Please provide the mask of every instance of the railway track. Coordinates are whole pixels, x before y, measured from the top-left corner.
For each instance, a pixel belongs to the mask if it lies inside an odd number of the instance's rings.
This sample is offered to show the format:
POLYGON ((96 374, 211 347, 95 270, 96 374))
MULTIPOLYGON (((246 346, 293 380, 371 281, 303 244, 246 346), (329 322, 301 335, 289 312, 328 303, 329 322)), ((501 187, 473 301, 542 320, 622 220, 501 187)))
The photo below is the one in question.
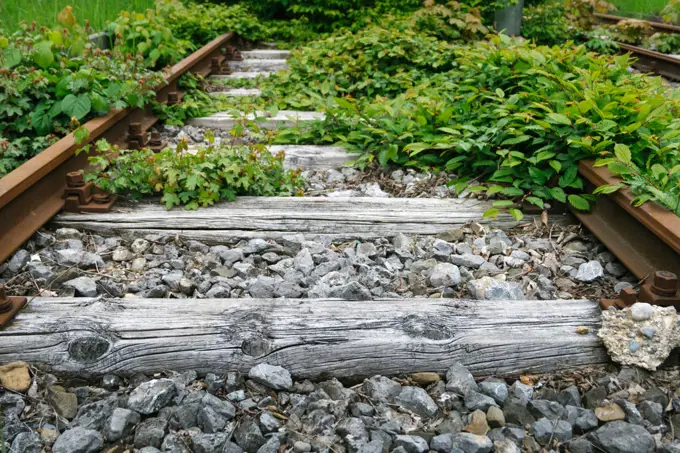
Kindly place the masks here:
MULTIPOLYGON (((171 365, 174 370, 203 369, 191 355, 199 349, 228 368, 244 368, 264 358, 289 365, 305 377, 340 376, 347 371, 343 361, 351 361, 364 375, 378 373, 396 340, 405 360, 398 363, 402 369, 417 371, 425 357, 442 348, 450 357, 435 367, 428 358, 428 369, 442 370, 453 357, 468 364, 477 373, 518 373, 523 370, 542 371, 606 362, 606 356, 594 333, 600 321, 596 302, 506 300, 501 303, 464 300, 444 303, 423 299, 391 299, 373 304, 349 299, 275 300, 254 296, 246 302, 208 298, 201 301, 142 298, 126 302, 95 298, 36 298, 18 315, 17 322, 0 331, 0 362, 30 359, 62 372, 98 375, 107 372, 156 372, 171 365), (296 320, 295 334, 291 336, 282 320, 296 320), (498 312, 517 319, 504 328, 498 312), (341 361, 325 359, 330 344, 341 361), (469 321, 472 317, 486 320, 480 328, 469 321)), ((388 238, 394 240, 406 234, 439 239, 468 224, 486 224, 492 228, 511 228, 519 224, 506 214, 495 220, 482 218, 491 203, 474 199, 305 197, 288 199, 244 197, 235 202, 194 211, 167 211, 155 202, 119 204, 111 213, 62 213, 67 173, 86 167, 85 156, 75 156, 75 140, 70 135, 0 181, 0 218, 13 220, 0 223, 0 264, 49 220, 57 228, 83 229, 103 236, 140 237, 182 236, 216 247, 237 242, 262 245, 262 240, 305 245, 300 235, 334 243, 388 238)), ((631 194, 623 191, 598 203, 591 214, 575 214, 635 276, 641 279, 660 270, 680 273, 680 219, 650 203, 642 208, 630 208, 631 194)), ((230 75, 214 75, 225 59, 222 49, 236 39, 229 34, 221 36, 172 68, 167 85, 158 90, 158 99, 178 98, 176 80, 188 71, 219 77, 253 78, 285 67, 285 51, 242 52, 245 58, 230 75)), ((87 124, 91 142, 100 138, 125 146, 126 133, 134 122, 144 135, 158 120, 151 112, 136 109, 112 112, 87 124)), ((351 159, 340 148, 285 146, 288 167, 301 165, 308 169, 331 169, 351 159)), ((320 118, 309 112, 281 112, 262 126, 273 128, 320 118)), ((228 129, 234 125, 230 114, 222 113, 192 121, 195 126, 228 129)), ((595 186, 608 182, 608 175, 584 162, 580 172, 595 186)), ((13 298, 8 311, 0 315, 0 325, 8 322, 25 302, 24 298, 13 298)), ((660 297, 650 289, 655 302, 672 304, 676 295, 660 297)), ((255 90, 235 90, 228 95, 257 95, 255 90)), ((540 213, 526 216, 526 223, 540 223, 540 213)), ((567 218, 555 216, 554 222, 568 222, 567 218)), ((246 278, 250 269, 243 267, 239 271, 246 278)))

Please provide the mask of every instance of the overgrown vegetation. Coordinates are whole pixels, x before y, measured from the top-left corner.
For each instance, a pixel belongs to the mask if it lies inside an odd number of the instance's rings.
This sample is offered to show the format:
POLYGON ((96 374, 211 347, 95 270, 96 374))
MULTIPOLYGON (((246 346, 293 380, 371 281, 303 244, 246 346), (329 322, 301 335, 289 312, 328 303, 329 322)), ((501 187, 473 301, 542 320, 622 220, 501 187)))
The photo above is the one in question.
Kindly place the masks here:
POLYGON ((39 153, 56 140, 93 116, 106 113, 113 107, 142 106, 154 96, 152 88, 162 83, 161 73, 149 71, 142 58, 121 53, 119 48, 111 52, 94 49, 87 39, 88 29, 77 24, 70 9, 66 9, 60 16, 61 28, 49 29, 26 26, 11 35, 0 31, 0 177, 12 170, 29 158, 39 153))
POLYGON ((122 194, 135 198, 146 196, 162 196, 161 200, 169 210, 174 206, 185 205, 188 210, 211 205, 221 200, 234 200, 237 195, 286 196, 299 194, 303 181, 298 172, 283 169, 283 152, 273 156, 264 145, 241 146, 233 144, 215 146, 212 136, 208 136, 211 145, 191 151, 186 141, 180 142, 176 149, 167 148, 157 153, 148 149, 136 150, 121 150, 102 139, 97 142, 96 154, 88 158, 95 169, 86 174, 86 180, 94 182, 97 187, 112 194, 122 194))
MULTIPOLYGON (((277 130, 276 141, 287 142, 341 144, 358 154, 357 165, 411 166, 458 173, 451 185, 456 191, 481 192, 496 200, 488 216, 507 210, 520 219, 522 205, 561 202, 586 210, 595 197, 586 192, 577 170, 579 160, 594 159, 622 178, 621 185, 599 188, 604 195, 627 184, 637 196, 636 203, 653 200, 678 213, 679 146, 678 95, 656 78, 629 73, 629 58, 592 54, 616 52, 615 40, 651 46, 670 53, 678 44, 673 36, 654 34, 640 22, 626 21, 613 27, 600 28, 592 13, 612 11, 612 5, 603 0, 574 0, 530 3, 525 10, 524 33, 531 43, 491 34, 490 16, 509 2, 455 1, 375 0, 367 3, 350 0, 317 1, 258 0, 247 5, 242 2, 183 4, 173 0, 161 0, 155 10, 144 13, 124 13, 107 27, 115 43, 112 55, 102 54, 114 64, 112 82, 123 86, 115 97, 102 80, 80 88, 72 95, 90 100, 90 110, 81 112, 54 91, 47 95, 52 105, 37 110, 38 97, 24 108, 48 114, 59 104, 54 131, 61 135, 109 105, 126 105, 146 98, 128 99, 122 81, 143 79, 146 89, 159 81, 159 69, 178 60, 190 50, 231 29, 250 40, 290 39, 295 41, 314 40, 291 54, 290 68, 264 80, 226 83, 232 87, 260 87, 263 96, 256 98, 214 98, 205 93, 204 81, 195 77, 183 78, 184 102, 176 106, 156 105, 156 112, 169 124, 181 124, 189 118, 226 110, 236 112, 271 111, 285 108, 326 111, 326 119, 306 127, 277 130), (122 73, 118 57, 139 71, 122 73), (109 102, 96 107, 100 96, 109 102), (76 112, 75 118, 57 116, 76 112)), ((283 171, 282 156, 270 156, 262 146, 211 146, 199 152, 189 152, 184 143, 177 152, 121 151, 102 141, 91 160, 98 170, 90 176, 102 189, 137 196, 160 194, 168 207, 184 204, 193 209, 241 194, 294 194, 302 185, 297 173, 283 171), (239 166, 247 172, 233 174, 239 166)), ((70 67, 66 56, 75 50, 66 45, 54 64, 77 75, 82 67, 70 67)), ((266 135, 252 122, 238 126, 234 133, 237 138, 249 127, 256 137, 266 135)), ((98 54, 84 46, 83 66, 98 54)), ((41 143, 35 121, 33 143, 41 143)), ((54 32, 41 30, 43 42, 54 32)), ((7 37, 7 47, 17 45, 7 37)))

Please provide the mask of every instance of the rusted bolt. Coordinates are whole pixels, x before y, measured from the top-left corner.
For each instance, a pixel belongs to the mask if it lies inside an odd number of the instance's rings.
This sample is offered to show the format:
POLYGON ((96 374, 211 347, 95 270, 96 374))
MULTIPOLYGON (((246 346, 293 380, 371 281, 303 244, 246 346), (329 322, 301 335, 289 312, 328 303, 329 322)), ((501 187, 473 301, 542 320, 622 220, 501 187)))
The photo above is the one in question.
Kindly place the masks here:
POLYGON ((623 288, 619 293, 619 299, 627 306, 631 306, 636 302, 637 298, 637 292, 632 288, 623 288))
POLYGON ((167 104, 170 105, 174 105, 179 103, 179 96, 178 92, 174 91, 172 91, 168 93, 167 100, 167 104))
POLYGON ((671 272, 665 271, 657 271, 654 276, 654 279, 651 288, 652 292, 659 295, 666 296, 672 296, 676 294, 677 290, 677 276, 671 272))
POLYGON ((232 59, 236 61, 242 61, 243 59, 243 57, 240 51, 241 50, 236 49, 233 53, 232 59))
POLYGON ((137 122, 129 123, 129 127, 128 131, 130 135, 134 135, 138 136, 142 134, 142 127, 141 123, 137 122))
POLYGON ((128 140, 128 149, 133 150, 138 150, 142 148, 142 146, 141 141, 137 138, 133 138, 128 140))
POLYGON ((104 204, 109 203, 111 199, 110 194, 104 193, 98 193, 93 196, 93 201, 97 204, 104 204))
POLYGON ((153 146, 157 146, 162 144, 162 141, 160 133, 156 131, 154 131, 151 133, 149 145, 153 146))
POLYGON ((85 185, 85 183, 82 172, 76 171, 75 172, 71 172, 67 173, 66 178, 68 188, 69 187, 81 187, 85 185))

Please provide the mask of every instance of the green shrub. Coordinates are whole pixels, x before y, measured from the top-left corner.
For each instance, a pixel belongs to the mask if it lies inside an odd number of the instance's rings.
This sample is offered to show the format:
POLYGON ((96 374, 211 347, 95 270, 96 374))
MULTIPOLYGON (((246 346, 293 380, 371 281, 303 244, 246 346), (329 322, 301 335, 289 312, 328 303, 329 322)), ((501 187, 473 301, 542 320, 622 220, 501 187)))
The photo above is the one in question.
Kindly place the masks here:
POLYGON ((463 40, 469 41, 483 38, 489 30, 482 24, 482 20, 479 9, 468 7, 452 0, 445 5, 427 4, 426 7, 415 12, 411 20, 413 29, 417 32, 440 39, 448 41, 463 40))
POLYGON ((344 143, 350 150, 364 153, 359 162, 364 164, 376 160, 385 165, 391 162, 401 165, 439 168, 458 173, 457 189, 462 190, 471 180, 486 181, 491 187, 476 187, 471 190, 486 190, 490 194, 501 194, 517 201, 498 201, 495 209, 514 207, 518 201, 542 205, 547 201, 569 202, 579 209, 588 209, 592 196, 586 194, 577 170, 578 161, 612 152, 616 145, 626 145, 631 151, 631 162, 642 169, 651 169, 656 163, 669 170, 679 164, 680 104, 677 91, 671 97, 660 79, 627 72, 630 62, 627 56, 605 57, 590 54, 582 47, 539 47, 515 42, 502 35, 490 40, 454 48, 453 70, 438 75, 392 99, 377 99, 373 102, 358 102, 337 97, 335 107, 328 110, 326 122, 319 122, 309 131, 284 132, 282 137, 344 143))
POLYGON ((230 6, 206 4, 190 4, 186 6, 177 1, 165 0, 159 7, 160 12, 169 26, 173 31, 174 35, 181 39, 191 42, 195 47, 199 47, 227 32, 233 31, 246 40, 257 41, 264 39, 270 34, 259 21, 257 17, 250 13, 244 5, 236 5, 230 6))
POLYGON ((108 113, 110 108, 123 108, 129 106, 142 106, 154 96, 152 89, 163 82, 162 74, 147 70, 143 58, 122 55, 118 50, 111 52, 94 49, 87 39, 87 30, 77 24, 70 10, 66 9, 60 16, 61 27, 53 30, 24 25, 20 30, 10 35, 0 31, 0 178, 9 172, 94 116, 108 113))
POLYGON ((299 97, 314 93, 325 96, 336 95, 358 97, 381 95, 390 96, 400 93, 437 73, 451 69, 452 45, 404 28, 391 27, 387 29, 374 26, 356 33, 346 32, 334 35, 326 39, 312 43, 298 51, 293 52, 289 60, 290 70, 278 73, 263 82, 262 87, 265 96, 291 99, 291 92, 299 97))
POLYGON ((656 33, 651 36, 646 44, 646 46, 653 50, 666 54, 676 54, 680 53, 680 34, 666 33, 656 33))
POLYGON ((541 44, 550 45, 559 45, 572 38, 573 33, 570 31, 569 24, 565 15, 566 11, 562 2, 556 2, 552 1, 541 5, 532 6, 524 8, 522 28, 522 35, 526 38, 541 44))
POLYGON ((107 26, 107 30, 114 44, 114 49, 124 54, 135 56, 139 54, 145 58, 147 67, 159 68, 179 62, 187 53, 192 46, 190 42, 180 39, 174 34, 167 21, 158 11, 148 10, 144 13, 123 11, 118 18, 107 26))
POLYGON ((148 149, 136 150, 121 150, 103 140, 97 141, 97 154, 88 159, 94 168, 86 173, 86 180, 94 182, 96 186, 110 193, 129 196, 136 199, 145 196, 162 195, 162 201, 168 209, 182 204, 188 209, 209 206, 221 200, 233 200, 238 195, 275 196, 288 196, 298 194, 304 184, 298 172, 283 169, 284 153, 272 155, 264 145, 238 146, 226 145, 214 146, 209 135, 210 146, 201 148, 194 152, 189 151, 186 142, 180 142, 176 149, 167 148, 157 154, 148 149))

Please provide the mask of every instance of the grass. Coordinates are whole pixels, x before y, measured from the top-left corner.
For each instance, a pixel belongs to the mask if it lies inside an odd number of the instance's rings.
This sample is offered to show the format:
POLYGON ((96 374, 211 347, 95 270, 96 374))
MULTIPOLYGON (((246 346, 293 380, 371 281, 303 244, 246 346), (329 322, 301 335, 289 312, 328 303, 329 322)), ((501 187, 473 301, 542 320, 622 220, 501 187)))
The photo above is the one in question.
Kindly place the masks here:
POLYGON ((120 11, 125 10, 142 12, 154 6, 154 0, 0 0, 0 18, 5 28, 11 31, 17 29, 21 21, 30 22, 34 20, 39 24, 50 27, 56 24, 57 14, 68 5, 72 6, 76 17, 81 24, 87 18, 95 30, 102 29, 106 22, 115 19, 120 11))
POLYGON ((619 11, 614 14, 629 16, 639 16, 658 15, 658 14, 668 2, 668 0, 608 0, 617 7, 619 11))

